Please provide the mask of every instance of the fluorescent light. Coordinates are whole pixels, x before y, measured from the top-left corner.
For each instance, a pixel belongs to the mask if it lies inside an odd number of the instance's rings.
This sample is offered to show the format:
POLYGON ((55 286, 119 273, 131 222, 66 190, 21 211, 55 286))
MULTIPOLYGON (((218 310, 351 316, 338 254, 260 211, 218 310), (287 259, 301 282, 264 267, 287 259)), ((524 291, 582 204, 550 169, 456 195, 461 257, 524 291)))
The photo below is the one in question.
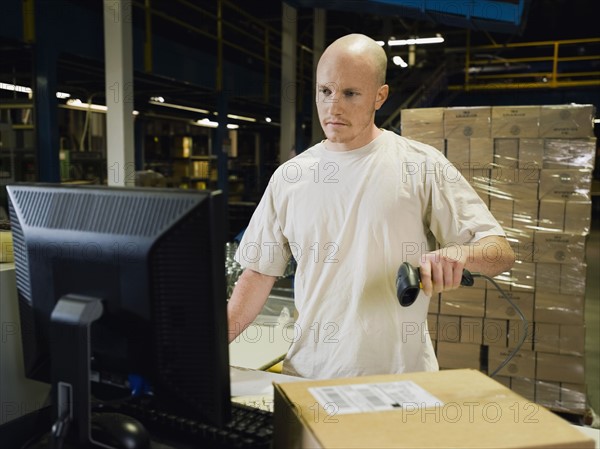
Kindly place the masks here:
POLYGON ((271 123, 272 121, 273 120, 269 117, 265 117, 265 121, 268 123, 271 123))
MULTIPOLYGON (((0 89, 5 90, 25 93, 31 95, 33 92, 31 88, 29 87, 0 82, 0 89)), ((70 98, 70 94, 62 92, 57 92, 56 97, 60 99, 70 98)))
POLYGON ((164 103, 165 101, 163 97, 159 96, 157 97, 151 97, 150 101, 153 102, 164 103))
POLYGON ((219 124, 217 123, 219 122, 212 121, 207 118, 203 118, 205 119, 197 120, 196 123, 197 125, 205 127, 213 128, 217 128, 219 124))
POLYGON ((104 105, 100 105, 89 103, 84 103, 78 99, 70 99, 65 103, 69 106, 76 109, 96 111, 97 112, 105 112, 109 109, 104 105))
POLYGON ((375 42, 378 44, 378 45, 383 47, 385 44, 385 42, 380 40, 375 42))
POLYGON ((431 44, 440 43, 444 42, 444 38, 439 34, 434 37, 426 38, 415 38, 396 40, 394 39, 388 40, 388 46, 403 46, 408 45, 431 44))
MULTIPOLYGON (((148 101, 151 104, 166 107, 194 112, 206 114, 210 113, 209 112, 208 110, 196 108, 180 105, 162 102, 155 100, 152 99, 148 101)), ((159 98, 163 98, 161 97, 156 97, 159 98)))
POLYGON ((403 68, 409 67, 408 66, 408 64, 404 61, 402 57, 398 55, 394 56, 393 55, 392 61, 394 64, 403 68))
POLYGON ((227 128, 230 129, 238 129, 239 127, 239 125, 235 124, 227 124, 227 128))
MULTIPOLYGON (((233 114, 228 114, 227 117, 230 118, 239 120, 252 122, 256 122, 256 119, 251 117, 242 116, 233 114)), ((216 115, 218 115, 217 113, 216 115)))

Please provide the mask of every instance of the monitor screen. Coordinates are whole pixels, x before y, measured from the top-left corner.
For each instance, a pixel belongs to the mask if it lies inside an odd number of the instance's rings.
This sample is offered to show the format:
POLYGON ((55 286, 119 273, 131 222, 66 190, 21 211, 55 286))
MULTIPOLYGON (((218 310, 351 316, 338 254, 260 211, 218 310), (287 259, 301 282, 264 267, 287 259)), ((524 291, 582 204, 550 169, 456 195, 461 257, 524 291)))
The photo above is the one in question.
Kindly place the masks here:
POLYGON ((188 409, 208 421, 219 425, 228 419, 231 407, 227 331, 223 221, 225 220, 221 193, 171 189, 24 184, 8 186, 26 377, 50 383, 52 362, 51 349, 50 317, 58 301, 69 294, 101 299, 102 315, 90 327, 91 377, 95 384, 130 388, 130 376, 141 377, 148 384, 156 399, 179 410, 188 409))

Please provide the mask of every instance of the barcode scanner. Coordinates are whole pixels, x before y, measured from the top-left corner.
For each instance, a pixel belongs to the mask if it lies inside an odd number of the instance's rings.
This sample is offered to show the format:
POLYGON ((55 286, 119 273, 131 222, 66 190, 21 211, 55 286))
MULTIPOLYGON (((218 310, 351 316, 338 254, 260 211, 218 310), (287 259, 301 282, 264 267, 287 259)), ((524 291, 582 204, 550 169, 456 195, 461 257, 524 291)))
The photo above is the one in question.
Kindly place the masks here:
MULTIPOLYGON (((407 307, 414 303, 422 286, 420 275, 420 270, 407 262, 403 262, 399 268, 396 281, 397 295, 399 301, 402 306, 407 307)), ((461 280, 461 286, 471 286, 475 283, 473 278, 479 275, 476 273, 472 273, 465 269, 464 268, 461 280)))

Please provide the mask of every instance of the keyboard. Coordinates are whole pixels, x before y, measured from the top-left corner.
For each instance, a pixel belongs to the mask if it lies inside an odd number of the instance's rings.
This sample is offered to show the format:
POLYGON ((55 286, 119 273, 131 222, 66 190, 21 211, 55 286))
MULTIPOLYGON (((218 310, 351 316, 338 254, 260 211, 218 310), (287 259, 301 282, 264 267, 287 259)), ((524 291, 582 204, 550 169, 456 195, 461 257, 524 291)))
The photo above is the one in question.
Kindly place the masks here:
POLYGON ((147 404, 128 402, 122 406, 121 412, 137 419, 149 430, 153 437, 157 437, 159 442, 177 442, 177 447, 227 449, 231 448, 240 449, 250 448, 255 449, 270 449, 273 436, 273 412, 233 402, 231 411, 232 415, 231 421, 223 427, 219 427, 187 417, 175 415, 155 409, 147 404))

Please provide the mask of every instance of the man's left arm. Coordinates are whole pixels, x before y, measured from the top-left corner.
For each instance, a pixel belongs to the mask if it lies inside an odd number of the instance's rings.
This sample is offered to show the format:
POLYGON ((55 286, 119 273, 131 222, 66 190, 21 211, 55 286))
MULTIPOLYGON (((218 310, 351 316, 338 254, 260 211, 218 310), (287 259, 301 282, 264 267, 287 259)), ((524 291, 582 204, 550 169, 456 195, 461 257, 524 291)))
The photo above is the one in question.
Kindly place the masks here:
POLYGON ((509 270, 515 262, 515 254, 505 237, 492 235, 484 237, 475 242, 464 245, 456 245, 443 248, 423 255, 420 267, 421 280, 425 294, 429 295, 455 289, 460 286, 463 269, 483 274, 492 277, 509 270))

